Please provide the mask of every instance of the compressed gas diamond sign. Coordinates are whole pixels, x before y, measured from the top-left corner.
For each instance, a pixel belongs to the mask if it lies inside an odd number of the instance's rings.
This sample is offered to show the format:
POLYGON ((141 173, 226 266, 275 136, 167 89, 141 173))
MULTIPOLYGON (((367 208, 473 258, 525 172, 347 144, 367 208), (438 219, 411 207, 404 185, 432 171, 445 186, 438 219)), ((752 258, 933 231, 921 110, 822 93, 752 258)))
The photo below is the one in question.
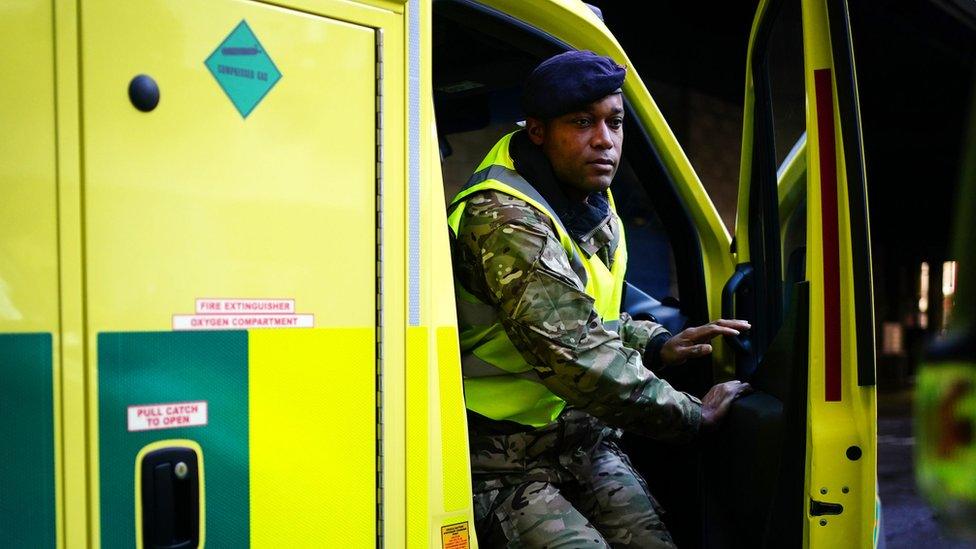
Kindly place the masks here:
POLYGON ((245 20, 242 20, 207 59, 204 63, 243 118, 247 117, 275 85, 282 75, 245 20))

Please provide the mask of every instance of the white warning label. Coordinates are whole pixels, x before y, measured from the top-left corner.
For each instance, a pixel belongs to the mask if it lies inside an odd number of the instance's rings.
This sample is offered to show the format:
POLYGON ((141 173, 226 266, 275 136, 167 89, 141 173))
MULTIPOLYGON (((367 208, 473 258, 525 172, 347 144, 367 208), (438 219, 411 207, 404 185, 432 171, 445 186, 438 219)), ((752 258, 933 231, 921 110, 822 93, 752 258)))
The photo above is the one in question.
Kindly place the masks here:
POLYGON ((163 404, 135 405, 127 407, 128 427, 129 432, 185 427, 202 426, 207 425, 208 420, 207 401, 194 401, 163 404))
POLYGON ((314 328, 314 315, 310 314, 241 314, 237 315, 215 314, 196 315, 173 315, 172 330, 233 330, 267 328, 314 328))
POLYGON ((295 299, 254 299, 198 298, 196 302, 195 313, 200 314, 295 314, 295 299))
POLYGON ((290 328, 314 328, 314 315, 296 313, 295 299, 265 298, 196 298, 194 314, 173 314, 172 319, 172 329, 176 331, 199 330, 232 330, 290 328))

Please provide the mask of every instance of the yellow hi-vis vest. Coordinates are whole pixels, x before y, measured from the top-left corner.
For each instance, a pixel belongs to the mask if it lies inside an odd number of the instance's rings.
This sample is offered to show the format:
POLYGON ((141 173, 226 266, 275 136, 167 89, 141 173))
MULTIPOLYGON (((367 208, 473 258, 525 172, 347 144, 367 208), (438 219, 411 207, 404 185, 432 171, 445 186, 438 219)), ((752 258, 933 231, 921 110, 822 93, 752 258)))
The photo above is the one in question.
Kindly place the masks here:
MULTIPOLYGON (((557 418, 567 403, 548 389, 512 343, 498 319, 495 307, 482 302, 455 282, 466 408, 491 419, 512 421, 535 427, 549 424, 557 418)), ((449 225, 456 238, 468 195, 490 189, 521 199, 543 212, 551 219, 571 265, 585 286, 585 292, 595 300, 594 308, 608 329, 615 330, 618 324, 627 258, 622 225, 618 217, 618 238, 611 268, 607 268, 597 255, 587 257, 569 234, 554 211, 538 191, 515 171, 509 148, 513 133, 505 136, 495 145, 461 191, 453 198, 449 211, 449 225)), ((616 215, 612 196, 607 192, 611 215, 616 215)))

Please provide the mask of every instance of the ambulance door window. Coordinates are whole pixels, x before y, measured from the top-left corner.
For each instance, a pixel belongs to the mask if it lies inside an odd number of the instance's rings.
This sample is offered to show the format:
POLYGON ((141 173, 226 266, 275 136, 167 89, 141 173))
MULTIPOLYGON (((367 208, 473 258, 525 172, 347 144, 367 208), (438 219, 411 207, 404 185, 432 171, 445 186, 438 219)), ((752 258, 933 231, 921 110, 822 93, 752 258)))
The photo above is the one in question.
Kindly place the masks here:
POLYGON ((788 263, 781 242, 781 224, 790 212, 780 212, 777 191, 777 167, 782 165, 805 130, 805 95, 800 2, 779 1, 770 3, 765 21, 759 29, 753 52, 752 69, 755 89, 754 130, 749 215, 749 258, 756 275, 756 315, 752 337, 752 350, 756 364, 761 362, 764 354, 779 330, 783 320, 784 304, 789 298, 788 290, 784 293, 784 263, 788 263))
POLYGON ((802 30, 800 14, 800 2, 781 2, 780 13, 776 15, 776 20, 771 32, 767 56, 770 95, 773 117, 773 136, 775 155, 775 166, 781 166, 805 130, 805 94, 803 69, 802 30))
POLYGON ((789 175, 797 179, 791 182, 796 189, 790 198, 799 196, 799 200, 784 204, 781 200, 779 211, 780 215, 783 287, 782 300, 784 315, 788 312, 793 284, 804 279, 805 245, 805 169, 799 169, 805 158, 805 134, 806 126, 804 72, 800 2, 787 1, 783 3, 771 36, 769 59, 771 99, 773 114, 775 156, 777 169, 777 183, 782 182, 780 175, 785 175, 793 159, 797 164, 789 175))
POLYGON ((752 160, 748 182, 748 243, 748 264, 742 266, 752 269, 752 292, 736 294, 736 314, 740 313, 738 298, 752 305, 749 348, 737 355, 736 376, 751 383, 756 392, 734 402, 718 440, 716 454, 705 457, 705 489, 710 505, 705 521, 707 530, 718 530, 716 546, 756 547, 801 545, 804 480, 807 342, 806 286, 796 291, 796 307, 784 313, 784 288, 777 168, 788 156, 804 132, 805 116, 803 52, 799 1, 772 0, 756 30, 750 67, 755 94, 752 142, 743 143, 752 160))
POLYGON ((778 211, 781 243, 782 303, 784 314, 789 308, 793 284, 804 279, 806 219, 805 194, 805 157, 806 131, 805 90, 802 39, 802 26, 799 2, 781 2, 770 37, 767 56, 768 77, 772 115, 772 139, 780 198, 778 211))

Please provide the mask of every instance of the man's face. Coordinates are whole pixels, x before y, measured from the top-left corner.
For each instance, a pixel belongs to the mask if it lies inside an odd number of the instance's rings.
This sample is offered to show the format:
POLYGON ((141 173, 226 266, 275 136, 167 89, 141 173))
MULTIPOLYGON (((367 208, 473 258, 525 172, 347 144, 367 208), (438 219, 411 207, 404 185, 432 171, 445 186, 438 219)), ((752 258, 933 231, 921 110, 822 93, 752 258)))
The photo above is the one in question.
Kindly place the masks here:
POLYGON ((585 199, 590 193, 608 188, 619 165, 623 136, 623 108, 622 95, 616 92, 588 105, 582 110, 566 114, 545 122, 532 118, 527 119, 528 134, 533 143, 540 145, 548 158, 558 179, 567 186, 571 198, 585 199))

